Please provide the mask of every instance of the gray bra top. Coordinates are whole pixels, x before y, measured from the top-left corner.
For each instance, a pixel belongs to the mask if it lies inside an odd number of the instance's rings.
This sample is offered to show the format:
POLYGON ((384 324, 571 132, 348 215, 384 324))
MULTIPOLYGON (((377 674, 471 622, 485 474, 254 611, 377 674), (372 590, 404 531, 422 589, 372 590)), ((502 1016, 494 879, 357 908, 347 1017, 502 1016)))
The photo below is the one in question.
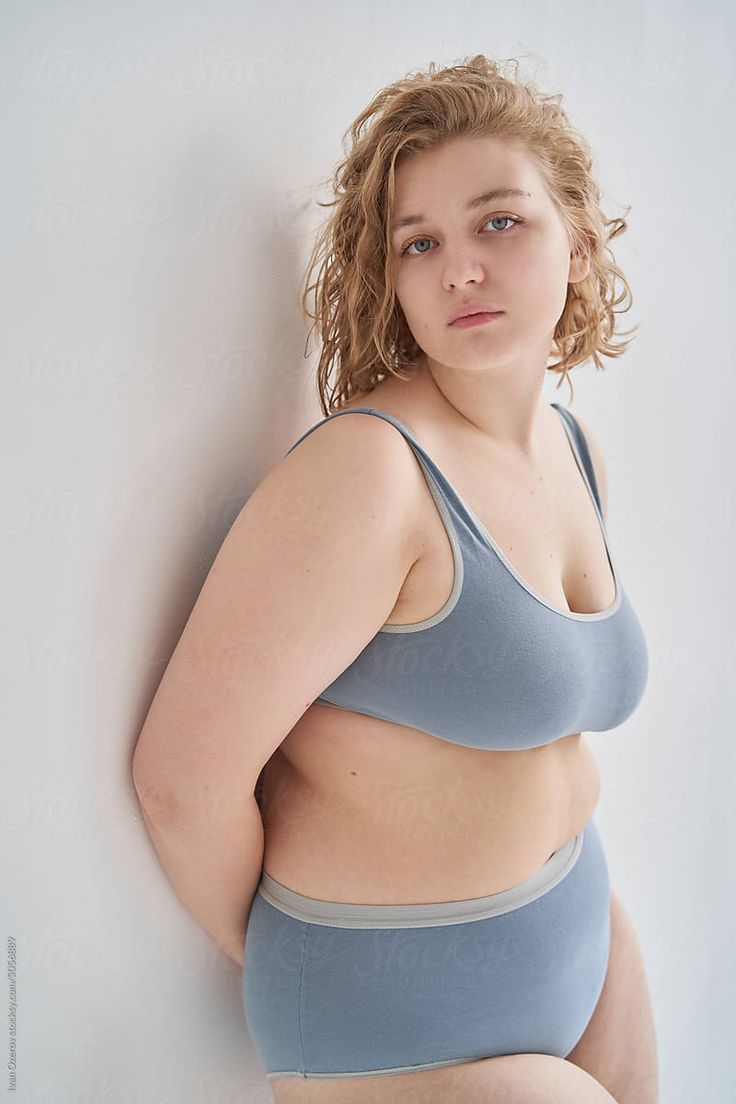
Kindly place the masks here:
POLYGON ((572 451, 596 510, 616 588, 613 605, 598 613, 577 613, 559 608, 531 589, 405 424, 392 415, 367 406, 334 412, 307 430, 289 451, 330 418, 351 414, 367 414, 387 420, 403 435, 417 457, 450 540, 454 562, 454 585, 446 603, 431 617, 413 624, 384 624, 354 660, 316 699, 321 703, 415 728, 448 742, 477 749, 516 750, 544 745, 573 732, 610 730, 630 717, 643 696, 648 674, 648 652, 641 625, 625 593, 610 550, 594 469, 583 432, 569 411, 552 402, 564 424, 572 451))

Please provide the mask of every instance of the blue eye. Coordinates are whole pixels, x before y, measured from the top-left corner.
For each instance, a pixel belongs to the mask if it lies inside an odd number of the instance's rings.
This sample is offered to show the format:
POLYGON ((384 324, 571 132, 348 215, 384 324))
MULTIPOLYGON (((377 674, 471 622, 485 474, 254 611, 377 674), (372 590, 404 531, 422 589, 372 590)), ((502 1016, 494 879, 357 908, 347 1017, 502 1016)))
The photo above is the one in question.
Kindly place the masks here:
MULTIPOLYGON (((513 216, 499 215, 495 215, 481 224, 484 226, 496 221, 504 221, 511 222, 516 225, 522 221, 521 219, 513 216)), ((425 236, 421 236, 410 240, 399 252, 402 257, 414 243, 435 240, 425 236)), ((499 231, 496 235, 509 233, 509 229, 499 231)), ((417 254, 410 254, 417 256, 422 255, 428 251, 428 249, 417 254)))

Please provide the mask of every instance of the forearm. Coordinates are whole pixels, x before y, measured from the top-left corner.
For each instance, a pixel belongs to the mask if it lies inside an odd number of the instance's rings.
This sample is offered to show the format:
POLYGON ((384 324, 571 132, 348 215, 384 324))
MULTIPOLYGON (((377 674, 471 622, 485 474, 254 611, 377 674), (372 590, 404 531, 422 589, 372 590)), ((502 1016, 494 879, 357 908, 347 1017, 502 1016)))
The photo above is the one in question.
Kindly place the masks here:
POLYGON ((174 812, 156 810, 155 803, 138 793, 144 822, 161 864, 178 898, 198 925, 207 932, 222 951, 242 966, 247 921, 261 873, 264 841, 263 823, 255 797, 246 791, 241 800, 228 802, 215 801, 209 809, 180 808, 174 812))

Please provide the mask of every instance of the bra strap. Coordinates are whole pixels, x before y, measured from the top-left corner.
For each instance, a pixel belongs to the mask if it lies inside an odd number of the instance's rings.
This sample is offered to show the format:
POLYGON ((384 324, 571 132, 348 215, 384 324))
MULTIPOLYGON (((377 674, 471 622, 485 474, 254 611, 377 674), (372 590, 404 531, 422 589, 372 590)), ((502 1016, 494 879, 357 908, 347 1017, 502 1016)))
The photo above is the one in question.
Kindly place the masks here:
POLYGON ((579 424, 573 415, 569 410, 557 403, 550 403, 564 419, 571 430, 576 446, 601 515, 603 517, 603 510, 596 478, 587 441, 579 424))

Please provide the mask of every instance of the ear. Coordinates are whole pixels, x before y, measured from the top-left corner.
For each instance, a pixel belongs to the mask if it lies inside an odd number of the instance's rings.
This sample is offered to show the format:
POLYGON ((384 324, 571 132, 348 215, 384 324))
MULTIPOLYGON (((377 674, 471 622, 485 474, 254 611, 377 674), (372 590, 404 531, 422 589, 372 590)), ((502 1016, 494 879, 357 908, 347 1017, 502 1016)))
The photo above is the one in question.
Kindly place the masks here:
POLYGON ((568 278, 568 283, 576 283, 585 279, 590 271, 590 258, 588 253, 577 253, 573 251, 570 255, 570 262, 568 278))

